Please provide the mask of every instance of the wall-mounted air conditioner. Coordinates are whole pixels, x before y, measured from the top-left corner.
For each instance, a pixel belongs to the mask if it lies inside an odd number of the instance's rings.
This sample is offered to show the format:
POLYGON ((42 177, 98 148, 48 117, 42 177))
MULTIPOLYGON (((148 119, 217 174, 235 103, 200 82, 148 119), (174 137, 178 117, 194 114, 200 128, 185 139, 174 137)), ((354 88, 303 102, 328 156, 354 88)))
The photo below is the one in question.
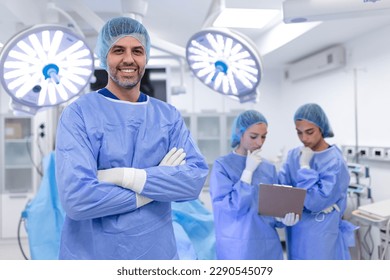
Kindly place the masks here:
POLYGON ((287 0, 283 2, 283 19, 285 23, 289 23, 311 21, 322 21, 336 19, 340 19, 356 17, 368 16, 389 15, 390 11, 390 0, 287 0))
POLYGON ((319 52, 292 63, 287 66, 285 70, 285 79, 289 81, 296 81, 311 77, 317 75, 344 67, 346 63, 346 59, 345 50, 343 46, 335 46, 319 52))

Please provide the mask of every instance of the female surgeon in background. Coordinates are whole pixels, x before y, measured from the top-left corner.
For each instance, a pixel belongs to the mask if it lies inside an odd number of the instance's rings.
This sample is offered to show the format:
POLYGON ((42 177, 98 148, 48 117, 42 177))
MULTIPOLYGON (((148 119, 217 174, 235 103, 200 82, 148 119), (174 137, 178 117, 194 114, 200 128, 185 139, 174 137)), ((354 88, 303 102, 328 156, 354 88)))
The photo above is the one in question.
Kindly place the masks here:
POLYGON ((216 160, 211 171, 210 184, 210 191, 212 202, 216 235, 216 249, 217 259, 283 259, 283 251, 276 227, 291 226, 298 222, 299 216, 289 212, 283 219, 276 220, 276 218, 258 215, 258 187, 260 183, 277 183, 277 174, 275 166, 261 157, 260 152, 266 138, 268 124, 264 116, 253 109, 242 113, 236 118, 232 127, 231 146, 235 149, 230 153, 216 160))
POLYGON ((350 259, 349 249, 354 243, 354 231, 357 227, 341 219, 346 208, 347 196, 347 190, 350 180, 346 162, 337 146, 328 144, 324 138, 333 137, 333 133, 326 115, 320 106, 316 104, 310 103, 300 106, 295 114, 294 118, 297 134, 303 145, 289 151, 287 158, 279 173, 279 183, 301 188, 307 191, 301 220, 293 227, 287 228, 288 259, 350 259))

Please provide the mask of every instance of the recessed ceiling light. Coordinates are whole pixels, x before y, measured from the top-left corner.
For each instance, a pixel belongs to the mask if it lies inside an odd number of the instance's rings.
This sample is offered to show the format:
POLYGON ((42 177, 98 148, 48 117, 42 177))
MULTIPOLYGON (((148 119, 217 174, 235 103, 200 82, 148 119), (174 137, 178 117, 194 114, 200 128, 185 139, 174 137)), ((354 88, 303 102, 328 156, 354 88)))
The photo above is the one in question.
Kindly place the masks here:
POLYGON ((222 11, 212 25, 215 27, 221 27, 244 28, 262 28, 270 22, 278 15, 280 11, 275 9, 244 9, 226 8, 222 10, 222 11))

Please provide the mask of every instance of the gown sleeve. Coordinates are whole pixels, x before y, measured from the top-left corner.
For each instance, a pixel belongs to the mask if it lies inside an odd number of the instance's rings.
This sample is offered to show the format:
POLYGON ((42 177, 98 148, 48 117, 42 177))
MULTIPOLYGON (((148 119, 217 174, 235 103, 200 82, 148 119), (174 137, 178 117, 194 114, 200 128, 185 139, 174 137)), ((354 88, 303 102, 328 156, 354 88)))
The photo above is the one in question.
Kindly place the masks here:
POLYGON ((321 157, 315 156, 313 159, 311 169, 300 168, 299 163, 298 152, 292 149, 289 153, 286 161, 279 172, 278 179, 280 184, 285 184, 304 189, 307 191, 304 204, 305 208, 313 212, 318 212, 332 205, 345 195, 349 180, 349 176, 345 169, 345 164, 342 158, 335 153, 331 153, 329 157, 321 157))
POLYGON ((177 115, 175 124, 170 132, 170 149, 174 147, 179 148, 183 148, 186 155, 186 162, 184 165, 174 166, 157 166, 144 169, 147 171, 147 180, 141 194, 154 200, 166 202, 169 201, 184 201, 197 199, 208 175, 208 166, 204 157, 201 153, 194 141, 189 131, 186 127, 184 121, 180 116, 177 111, 177 115))
POLYGON ((346 179, 346 175, 343 175, 343 164, 342 160, 338 158, 334 158, 328 162, 322 167, 320 172, 314 169, 299 169, 297 172, 297 187, 307 190, 304 206, 313 212, 319 212, 337 202, 346 193, 346 189, 341 186, 345 186, 346 179))
POLYGON ((255 194, 255 190, 253 186, 238 180, 233 181, 224 167, 219 161, 216 161, 213 166, 210 177, 210 193, 212 200, 214 209, 215 208, 227 209, 230 212, 236 213, 236 215, 244 215, 249 211, 252 204, 252 198, 255 194))

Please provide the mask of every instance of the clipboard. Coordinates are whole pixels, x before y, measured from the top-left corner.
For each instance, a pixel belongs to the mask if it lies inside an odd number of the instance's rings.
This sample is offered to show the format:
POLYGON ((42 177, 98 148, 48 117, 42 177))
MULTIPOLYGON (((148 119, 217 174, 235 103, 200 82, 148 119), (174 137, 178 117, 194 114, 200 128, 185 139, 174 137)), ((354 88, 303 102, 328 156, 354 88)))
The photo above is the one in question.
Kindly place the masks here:
POLYGON ((281 185, 271 184, 259 184, 259 197, 258 214, 268 216, 278 217, 282 218, 288 213, 293 212, 297 214, 301 217, 304 205, 304 201, 306 194, 306 190, 304 189, 289 187, 281 185))

